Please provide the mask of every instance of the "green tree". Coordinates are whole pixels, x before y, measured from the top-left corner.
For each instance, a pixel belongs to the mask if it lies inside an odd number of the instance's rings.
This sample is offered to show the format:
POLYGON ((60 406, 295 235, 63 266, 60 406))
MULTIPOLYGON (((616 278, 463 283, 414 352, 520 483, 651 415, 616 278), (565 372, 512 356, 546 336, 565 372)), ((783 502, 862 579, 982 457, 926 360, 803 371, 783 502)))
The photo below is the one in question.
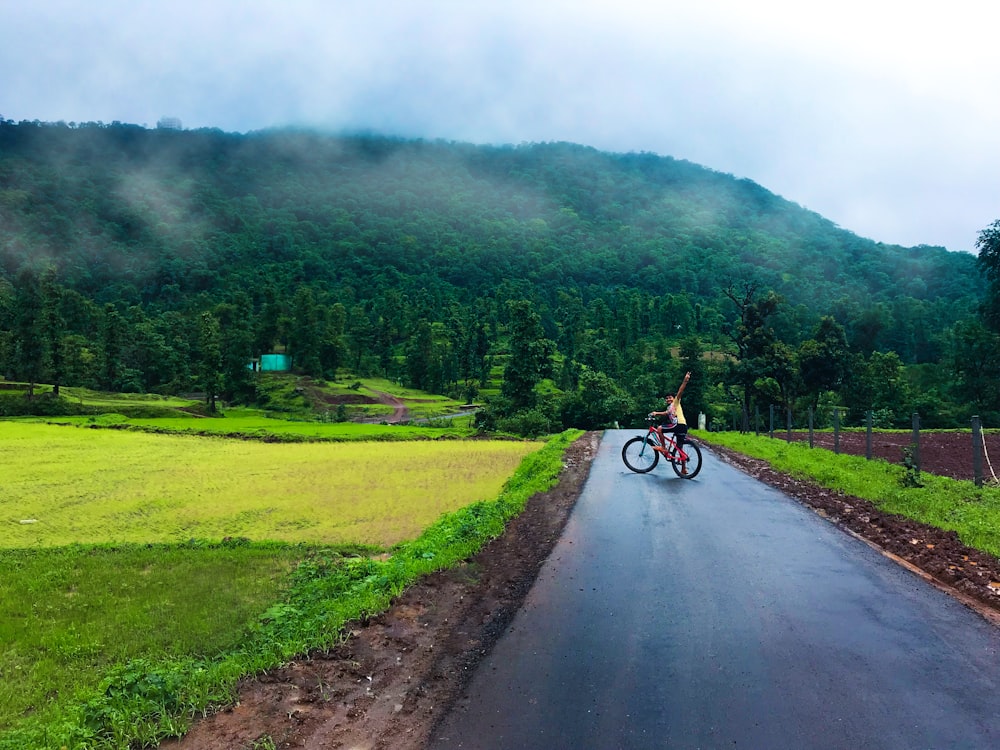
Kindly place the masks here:
POLYGON ((859 355, 854 355, 845 385, 848 391, 848 419, 856 425, 864 424, 866 412, 871 411, 875 414, 876 425, 882 427, 902 426, 911 412, 909 394, 904 374, 903 363, 895 352, 874 352, 866 359, 859 355))
POLYGON ((41 310, 41 330, 46 362, 47 379, 52 383, 54 396, 59 397, 60 386, 64 381, 66 374, 66 362, 65 339, 67 328, 62 312, 62 290, 56 282, 56 272, 54 266, 49 266, 43 273, 40 280, 41 310))
POLYGON ((540 318, 528 300, 517 300, 509 303, 510 334, 510 354, 504 370, 501 395, 509 401, 511 412, 532 408, 536 402, 534 388, 543 379, 551 375, 552 369, 551 357, 555 349, 553 342, 545 337, 540 318))
POLYGON ((12 372, 14 313, 16 303, 14 286, 5 279, 0 276, 0 377, 11 377, 12 372))
POLYGON ((264 300, 260 309, 260 313, 255 320, 253 350, 256 355, 272 353, 276 344, 284 339, 286 319, 276 290, 270 285, 264 288, 264 300))
POLYGON ((988 293, 982 308, 984 318, 989 326, 996 332, 1000 333, 1000 220, 996 220, 988 227, 979 233, 976 243, 978 251, 978 265, 988 281, 988 293))
POLYGON ((44 303, 37 272, 25 266, 18 274, 16 286, 14 325, 13 333, 14 363, 16 376, 28 383, 27 395, 29 399, 34 397, 34 388, 42 377, 45 358, 44 303))
POLYGON ((221 332, 218 319, 210 312, 205 312, 200 315, 199 344, 200 353, 199 362, 199 383, 205 394, 206 402, 210 412, 215 413, 217 409, 217 399, 222 390, 224 378, 221 342, 221 332))
POLYGON ((115 305, 107 302, 104 309, 104 318, 102 327, 101 348, 101 365, 99 379, 99 384, 102 389, 108 391, 117 391, 121 389, 126 368, 124 360, 127 336, 126 325, 120 313, 115 305))
POLYGON ((248 366, 252 359, 253 351, 253 325, 250 300, 246 294, 241 292, 235 296, 233 302, 216 306, 215 315, 219 322, 220 334, 220 352, 222 367, 222 394, 226 399, 247 403, 253 398, 255 391, 254 373, 248 366))
POLYGON ((951 355, 954 376, 952 387, 957 398, 982 416, 984 412, 1000 412, 1000 388, 996 387, 1000 379, 1000 335, 988 329, 979 320, 956 324, 951 355))
POLYGON ((417 389, 430 390, 430 383, 434 366, 434 351, 433 330, 429 320, 419 320, 405 350, 406 370, 409 385, 417 389))
POLYGON ((740 289, 730 285, 723 294, 736 306, 737 318, 735 322, 727 326, 726 332, 736 348, 736 360, 729 365, 727 381, 739 387, 740 393, 743 430, 749 430, 750 413, 755 401, 757 381, 768 376, 769 362, 776 340, 773 329, 768 325, 768 319, 775 313, 782 299, 772 291, 760 298, 760 285, 755 282, 745 282, 740 289))
POLYGON ((337 371, 344 364, 346 357, 346 350, 343 340, 347 316, 346 308, 342 303, 337 302, 323 310, 324 326, 326 334, 321 343, 320 352, 321 363, 325 374, 331 377, 336 377, 337 371))
POLYGON ((365 356, 372 351, 376 341, 377 330, 363 304, 357 304, 352 307, 348 316, 346 333, 347 345, 352 357, 352 365, 356 374, 362 375, 366 373, 363 363, 365 356))
POLYGON ((312 377, 322 377, 323 370, 320 356, 325 333, 321 324, 321 315, 318 309, 313 292, 309 287, 301 286, 296 290, 292 303, 291 318, 289 330, 289 350, 296 370, 312 377))
POLYGON ((803 386, 811 407, 816 411, 822 392, 839 390, 844 380, 849 356, 846 334, 843 327, 830 316, 823 316, 813 332, 813 337, 802 342, 797 349, 797 358, 803 386))
POLYGON ((129 326, 132 332, 131 360, 139 374, 143 390, 148 392, 170 382, 174 378, 173 361, 174 351, 168 344, 164 336, 154 323, 140 306, 133 306, 128 310, 129 318, 129 326))
POLYGON ((793 403, 801 387, 801 377, 795 351, 787 344, 782 341, 774 341, 765 353, 765 361, 764 378, 769 385, 773 384, 776 391, 767 395, 782 405, 785 411, 792 409, 793 403))
POLYGON ((613 379, 603 373, 584 367, 580 373, 579 380, 580 386, 578 390, 564 396, 559 406, 559 413, 563 426, 585 429, 601 429, 609 427, 635 410, 634 401, 613 379))

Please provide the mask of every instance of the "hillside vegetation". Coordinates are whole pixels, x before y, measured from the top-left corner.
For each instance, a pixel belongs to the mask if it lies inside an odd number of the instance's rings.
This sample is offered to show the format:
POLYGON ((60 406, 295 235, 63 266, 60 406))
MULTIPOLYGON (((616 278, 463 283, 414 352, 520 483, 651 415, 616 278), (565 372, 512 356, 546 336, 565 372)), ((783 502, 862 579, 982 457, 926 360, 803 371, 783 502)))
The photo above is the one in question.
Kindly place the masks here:
POLYGON ((717 365, 686 398, 713 419, 736 407, 773 403, 804 409, 841 402, 851 377, 883 384, 851 382, 848 390, 868 394, 851 408, 884 410, 891 421, 922 405, 949 402, 943 421, 963 418, 963 408, 988 409, 969 375, 954 366, 957 346, 977 347, 983 334, 973 324, 985 290, 973 256, 934 247, 903 248, 869 241, 755 184, 681 160, 644 153, 614 154, 566 143, 490 146, 284 130, 243 134, 145 129, 136 125, 0 122, 0 372, 12 378, 121 391, 170 393, 205 392, 206 398, 257 404, 261 398, 245 363, 272 350, 290 353, 298 373, 333 379, 345 370, 381 376, 464 401, 493 396, 483 425, 535 432, 639 417, 708 350, 726 352, 745 364, 743 372, 717 365), (816 360, 837 358, 839 371, 815 376, 816 360))

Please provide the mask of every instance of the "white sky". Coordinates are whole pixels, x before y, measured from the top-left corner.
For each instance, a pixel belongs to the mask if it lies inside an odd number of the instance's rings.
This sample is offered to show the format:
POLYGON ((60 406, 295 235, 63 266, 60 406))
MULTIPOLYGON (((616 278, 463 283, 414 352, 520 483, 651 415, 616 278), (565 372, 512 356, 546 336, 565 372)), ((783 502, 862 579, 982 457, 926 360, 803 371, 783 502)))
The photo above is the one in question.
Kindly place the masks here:
POLYGON ((770 0, 314 0, 0 0, 0 117, 13 120, 127 122, 153 127, 160 116, 177 116, 187 128, 212 127, 241 132, 283 125, 308 125, 336 131, 364 129, 408 137, 445 138, 485 144, 570 141, 614 152, 646 151, 683 159, 750 179, 866 238, 905 245, 928 244, 972 252, 978 232, 1000 217, 1000 5, 986 0, 916 3, 894 0, 820 2, 770 0))

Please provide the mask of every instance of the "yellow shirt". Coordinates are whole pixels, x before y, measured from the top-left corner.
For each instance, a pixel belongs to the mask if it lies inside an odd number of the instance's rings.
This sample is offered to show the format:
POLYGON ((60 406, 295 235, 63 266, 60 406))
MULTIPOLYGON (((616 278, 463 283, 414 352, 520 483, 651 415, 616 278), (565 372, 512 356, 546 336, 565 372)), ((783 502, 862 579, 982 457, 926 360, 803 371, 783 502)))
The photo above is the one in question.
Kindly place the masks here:
POLYGON ((679 400, 675 399, 672 405, 674 409, 675 414, 677 423, 686 425, 687 424, 681 404, 679 400))

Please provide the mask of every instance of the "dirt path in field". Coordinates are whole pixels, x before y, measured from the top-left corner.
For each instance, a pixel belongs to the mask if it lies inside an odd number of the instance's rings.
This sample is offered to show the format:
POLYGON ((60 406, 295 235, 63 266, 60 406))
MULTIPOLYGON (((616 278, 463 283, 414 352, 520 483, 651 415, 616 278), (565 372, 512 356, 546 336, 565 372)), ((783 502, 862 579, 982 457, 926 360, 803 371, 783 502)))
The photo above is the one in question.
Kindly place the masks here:
MULTIPOLYGON (((598 444, 599 434, 589 432, 569 449, 559 485, 531 499, 525 511, 510 523, 506 532, 464 565, 432 575, 407 590, 388 611, 368 622, 354 623, 344 644, 328 653, 312 653, 282 668, 242 682, 239 703, 197 723, 183 740, 161 745, 172 750, 248 750, 259 747, 327 749, 416 750, 423 747, 476 666, 508 626, 555 543, 584 484, 598 444)), ((954 534, 879 512, 868 501, 836 493, 771 470, 766 463, 713 446, 712 450, 724 460, 806 504, 847 531, 870 542, 895 559, 944 589, 1000 625, 1000 559, 966 548, 954 534)), ((929 462, 937 450, 929 441, 921 444, 929 462)))
POLYGON ((396 397, 384 392, 378 391, 373 391, 376 395, 378 402, 393 407, 393 412, 391 416, 380 421, 385 421, 391 424, 396 424, 409 421, 409 411, 403 401, 396 397))

